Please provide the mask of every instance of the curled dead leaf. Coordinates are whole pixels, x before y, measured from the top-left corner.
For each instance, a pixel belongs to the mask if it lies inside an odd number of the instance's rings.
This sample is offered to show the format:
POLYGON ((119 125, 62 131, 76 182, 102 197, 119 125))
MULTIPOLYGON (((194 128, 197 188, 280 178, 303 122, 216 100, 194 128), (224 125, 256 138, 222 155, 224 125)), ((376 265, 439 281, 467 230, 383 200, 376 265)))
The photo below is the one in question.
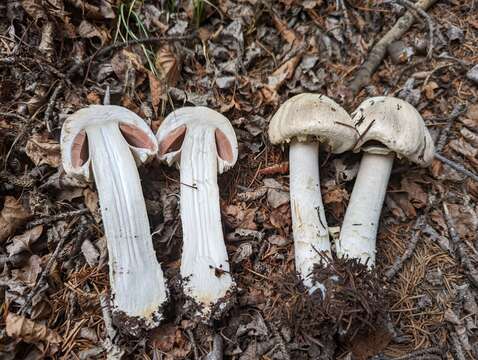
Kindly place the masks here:
POLYGON ((31 229, 20 235, 15 236, 12 240, 12 244, 7 246, 7 251, 10 256, 16 255, 26 251, 31 252, 30 246, 38 240, 41 235, 43 231, 43 225, 38 225, 31 229))
POLYGON ((28 141, 25 149, 26 153, 36 166, 44 164, 57 168, 60 165, 61 161, 60 144, 56 141, 43 134, 34 134, 28 141))
POLYGON ((24 224, 31 215, 30 211, 23 207, 22 203, 18 200, 10 196, 5 197, 4 207, 0 213, 0 242, 2 242, 12 235, 18 227, 24 224))
POLYGON ((169 45, 165 45, 158 50, 156 54, 155 66, 160 72, 161 79, 162 79, 166 82, 168 86, 175 86, 179 79, 181 68, 181 60, 179 56, 174 53, 173 48, 169 45))
POLYGON ((58 344, 63 341, 62 337, 56 332, 50 329, 45 325, 38 323, 19 315, 12 313, 8 313, 6 319, 6 332, 9 337, 17 338, 29 343, 46 342, 54 344, 58 344))

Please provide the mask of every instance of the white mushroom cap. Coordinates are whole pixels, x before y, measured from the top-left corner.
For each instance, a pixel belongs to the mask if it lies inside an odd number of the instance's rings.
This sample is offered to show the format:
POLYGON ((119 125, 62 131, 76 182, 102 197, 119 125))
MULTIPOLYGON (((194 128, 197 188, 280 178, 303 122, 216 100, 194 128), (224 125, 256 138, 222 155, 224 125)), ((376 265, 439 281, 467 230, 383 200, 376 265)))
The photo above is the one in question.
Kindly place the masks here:
POLYGON ((93 105, 79 110, 67 118, 63 125, 61 136, 61 147, 64 171, 67 173, 87 180, 91 180, 91 166, 88 151, 87 131, 88 127, 96 127, 113 122, 117 123, 134 156, 137 166, 151 159, 158 152, 158 145, 156 139, 147 124, 137 115, 133 112, 123 107, 111 105, 93 105))
POLYGON ((317 94, 304 93, 293 97, 286 101, 279 109, 273 117, 269 125, 269 139, 274 144, 289 142, 294 138, 300 141, 307 141, 308 136, 315 138, 321 143, 328 145, 332 153, 341 153, 352 148, 357 138, 357 133, 354 129, 352 120, 348 113, 339 105, 331 99, 323 95, 317 94))
POLYGON ((182 144, 182 140, 191 132, 200 127, 208 127, 215 128, 215 133, 218 163, 218 171, 220 174, 233 167, 237 160, 238 154, 238 146, 236 136, 233 128, 228 119, 218 112, 206 107, 198 106, 196 107, 184 107, 176 110, 167 116, 161 125, 158 131, 157 136, 159 144, 159 152, 158 156, 160 160, 165 161, 169 165, 179 162, 182 144))
POLYGON ((368 99, 361 103, 353 115, 354 123, 359 133, 363 135, 356 144, 354 151, 358 152, 360 149, 377 154, 387 154, 393 152, 399 158, 405 158, 421 166, 427 166, 432 162, 434 151, 434 143, 424 122, 423 119, 416 109, 409 103, 400 99, 392 97, 376 97, 368 99))

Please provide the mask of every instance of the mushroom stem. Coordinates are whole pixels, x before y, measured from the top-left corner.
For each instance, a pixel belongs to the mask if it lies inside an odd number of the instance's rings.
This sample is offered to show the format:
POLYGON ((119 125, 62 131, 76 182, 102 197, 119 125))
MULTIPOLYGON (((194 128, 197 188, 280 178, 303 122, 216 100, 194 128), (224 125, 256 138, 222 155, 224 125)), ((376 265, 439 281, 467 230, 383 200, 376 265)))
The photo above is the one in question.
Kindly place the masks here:
POLYGON ((376 239, 381 211, 395 155, 391 154, 386 155, 364 152, 350 200, 345 215, 336 251, 338 257, 358 258, 362 264, 367 263, 370 268, 375 265, 376 243, 376 239))
POLYGON ((203 306, 203 313, 209 313, 211 306, 224 297, 233 284, 229 271, 228 258, 223 236, 219 203, 219 191, 217 183, 218 164, 215 134, 215 129, 209 126, 199 126, 193 130, 189 131, 184 140, 181 152, 180 169, 181 215, 183 230, 183 249, 181 263, 181 274, 185 281, 185 292, 203 306))
POLYGON ((290 180, 290 189, 291 207, 295 254, 296 270, 300 274, 305 285, 312 288, 312 279, 310 275, 313 269, 314 264, 320 264, 324 259, 319 252, 324 252, 330 256, 330 244, 328 231, 320 188, 319 169, 319 142, 300 142, 293 140, 290 145, 289 154, 290 180))
POLYGON ((114 311, 119 317, 136 318, 145 322, 147 327, 157 326, 161 317, 160 308, 166 300, 167 296, 161 267, 156 258, 150 233, 149 223, 137 168, 129 145, 124 138, 117 123, 110 122, 99 126, 92 126, 86 128, 93 172, 98 192, 104 228, 108 246, 110 278, 114 311))

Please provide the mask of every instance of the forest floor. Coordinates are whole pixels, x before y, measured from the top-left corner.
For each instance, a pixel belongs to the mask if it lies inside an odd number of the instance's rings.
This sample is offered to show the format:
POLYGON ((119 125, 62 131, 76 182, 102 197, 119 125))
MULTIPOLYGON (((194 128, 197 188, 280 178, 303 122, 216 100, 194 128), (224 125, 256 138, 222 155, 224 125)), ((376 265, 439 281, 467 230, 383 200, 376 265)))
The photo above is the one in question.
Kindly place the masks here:
MULTIPOLYGON (((478 169, 478 5, 474 0, 418 1, 431 5, 424 14, 411 1, 321 0, 239 1, 57 0, 10 0, 0 3, 0 272, 0 359, 120 359, 222 359, 271 359, 478 359, 478 248, 477 229, 478 169), (238 288, 230 308, 221 319, 208 324, 199 323, 184 310, 184 300, 177 285, 182 241, 178 198, 179 172, 155 161, 140 169, 154 245, 169 284, 171 299, 162 326, 139 338, 126 335, 119 324, 111 325, 108 309, 108 266, 106 245, 95 186, 68 177, 62 169, 59 140, 62 124, 67 115, 89 104, 101 103, 108 86, 113 104, 125 106, 142 117, 156 131, 163 118, 174 109, 186 105, 206 105, 222 113, 233 123, 239 144, 239 158, 234 168, 219 177, 223 228, 233 276, 238 288), (317 324, 318 309, 296 282, 288 186, 288 151, 270 144, 267 135, 268 122, 281 103, 293 95, 305 92, 320 93, 331 97, 351 113, 367 96, 396 95, 418 108, 436 142, 437 152, 463 168, 458 171, 436 159, 429 169, 398 160, 394 164, 381 219, 377 245, 377 270, 387 299, 386 318, 367 327, 367 332, 344 338, 317 324), (370 58, 372 48, 408 10, 414 11, 415 23, 389 47, 370 78, 357 78, 361 64, 370 58)), ((320 153, 321 186, 328 224, 334 238, 339 231, 361 156, 350 152, 334 156, 324 149, 320 153)))

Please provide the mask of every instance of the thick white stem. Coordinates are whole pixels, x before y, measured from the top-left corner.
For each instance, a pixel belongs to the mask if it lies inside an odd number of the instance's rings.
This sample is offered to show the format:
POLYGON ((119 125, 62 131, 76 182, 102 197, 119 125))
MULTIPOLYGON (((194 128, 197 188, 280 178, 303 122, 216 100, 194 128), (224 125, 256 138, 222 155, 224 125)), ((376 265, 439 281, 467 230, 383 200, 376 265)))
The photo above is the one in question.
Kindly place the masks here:
POLYGON ((381 155, 364 152, 357 177, 343 223, 339 240, 337 244, 337 255, 340 257, 357 258, 364 264, 368 261, 369 268, 375 266, 376 240, 380 216, 394 159, 394 155, 381 155))
POLYGON ((313 269, 314 264, 319 264, 323 259, 318 252, 324 252, 330 256, 330 244, 328 231, 322 199, 320 187, 319 170, 319 144, 316 142, 305 143, 294 141, 290 143, 289 157, 290 179, 290 192, 293 232, 294 240, 296 269, 301 276, 306 286, 311 287, 313 282, 310 276, 313 269))
POLYGON ((117 124, 113 123, 87 127, 86 130, 94 176, 98 192, 104 228, 108 246, 110 278, 114 311, 126 316, 144 321, 144 327, 153 327, 158 325, 161 316, 160 309, 166 300, 167 296, 162 270, 157 260, 153 246, 139 175, 132 153, 117 124))
POLYGON ((203 313, 207 314, 212 306, 226 294, 233 284, 229 271, 228 257, 223 236, 219 203, 219 191, 217 183, 217 155, 215 135, 215 129, 210 126, 196 126, 194 129, 190 128, 182 145, 180 167, 181 215, 183 231, 183 247, 181 265, 181 274, 185 281, 185 293, 204 306, 203 313))

